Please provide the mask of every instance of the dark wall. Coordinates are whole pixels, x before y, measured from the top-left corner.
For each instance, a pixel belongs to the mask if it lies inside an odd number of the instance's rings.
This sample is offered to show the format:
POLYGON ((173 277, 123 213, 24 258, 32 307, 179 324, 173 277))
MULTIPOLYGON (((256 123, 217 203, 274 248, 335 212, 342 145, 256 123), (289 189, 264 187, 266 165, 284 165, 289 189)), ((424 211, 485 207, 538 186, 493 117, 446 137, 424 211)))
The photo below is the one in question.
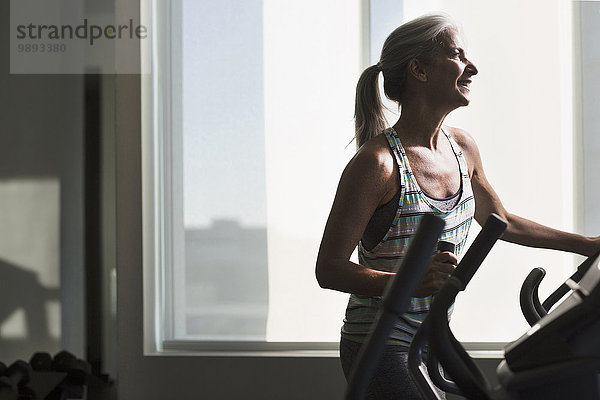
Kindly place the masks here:
POLYGON ((0 65, 0 119, 2 128, 0 132, 0 192, 10 195, 0 201, 25 195, 21 188, 24 182, 38 195, 49 195, 59 206, 48 208, 44 198, 23 198, 21 202, 0 203, 8 205, 0 208, 0 275, 0 326, 18 309, 25 321, 25 333, 19 337, 0 337, 0 360, 9 362, 16 358, 29 358, 32 352, 41 350, 53 352, 65 348, 82 357, 84 348, 83 229, 83 77, 76 75, 11 75, 9 55, 10 38, 9 1, 1 1, 0 6, 0 19, 4 28, 0 41, 1 60, 0 65), (56 225, 58 229, 45 235, 34 229, 37 222, 41 229, 56 225), (57 188, 56 192, 44 190, 35 192, 36 183, 57 188), (48 325, 57 320, 57 314, 60 327, 48 325), (37 260, 30 263, 14 260, 37 260), (46 260, 35 257, 41 253, 46 260), (12 198, 15 190, 21 192, 12 198), (55 310, 60 303, 60 311, 55 310))

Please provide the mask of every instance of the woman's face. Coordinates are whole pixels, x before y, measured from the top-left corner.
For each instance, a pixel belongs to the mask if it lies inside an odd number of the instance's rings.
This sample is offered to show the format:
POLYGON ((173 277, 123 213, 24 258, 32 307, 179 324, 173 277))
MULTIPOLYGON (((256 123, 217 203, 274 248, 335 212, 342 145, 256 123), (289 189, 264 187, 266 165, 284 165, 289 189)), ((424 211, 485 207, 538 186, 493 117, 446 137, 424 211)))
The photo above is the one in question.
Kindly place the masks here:
POLYGON ((440 44, 433 54, 431 67, 429 68, 428 79, 429 85, 436 100, 442 101, 453 109, 462 106, 468 105, 470 100, 470 85, 472 76, 476 75, 478 71, 474 64, 467 59, 463 45, 459 35, 454 30, 450 30, 441 36, 440 44))

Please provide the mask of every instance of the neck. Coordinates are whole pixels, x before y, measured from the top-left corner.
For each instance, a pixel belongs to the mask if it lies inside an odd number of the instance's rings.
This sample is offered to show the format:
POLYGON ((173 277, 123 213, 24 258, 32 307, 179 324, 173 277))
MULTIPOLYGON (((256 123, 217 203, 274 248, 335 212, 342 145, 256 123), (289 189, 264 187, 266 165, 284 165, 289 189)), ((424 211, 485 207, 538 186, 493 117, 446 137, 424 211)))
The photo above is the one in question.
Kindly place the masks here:
POLYGON ((410 146, 422 146, 433 150, 437 150, 438 139, 441 128, 445 118, 449 111, 435 110, 425 106, 419 106, 413 103, 409 103, 402 105, 400 118, 393 128, 403 140, 403 145, 410 146))

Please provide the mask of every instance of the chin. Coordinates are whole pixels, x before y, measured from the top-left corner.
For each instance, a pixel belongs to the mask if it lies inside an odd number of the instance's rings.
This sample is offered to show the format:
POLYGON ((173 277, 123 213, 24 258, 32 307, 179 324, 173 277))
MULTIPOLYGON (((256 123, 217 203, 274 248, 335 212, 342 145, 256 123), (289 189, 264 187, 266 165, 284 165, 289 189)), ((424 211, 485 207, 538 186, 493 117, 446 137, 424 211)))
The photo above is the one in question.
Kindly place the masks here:
POLYGON ((462 95, 460 101, 460 106, 466 106, 470 104, 470 98, 466 96, 462 95))

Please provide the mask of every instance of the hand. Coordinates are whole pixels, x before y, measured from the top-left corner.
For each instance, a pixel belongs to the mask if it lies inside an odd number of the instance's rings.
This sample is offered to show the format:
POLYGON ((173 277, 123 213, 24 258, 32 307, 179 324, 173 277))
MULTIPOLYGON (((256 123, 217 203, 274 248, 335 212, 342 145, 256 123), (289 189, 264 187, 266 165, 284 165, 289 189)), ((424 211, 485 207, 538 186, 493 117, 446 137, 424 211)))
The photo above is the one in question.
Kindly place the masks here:
POLYGON ((437 293, 448 279, 456 267, 458 262, 456 255, 449 252, 442 252, 432 256, 428 268, 420 284, 415 293, 414 297, 422 298, 437 293))

